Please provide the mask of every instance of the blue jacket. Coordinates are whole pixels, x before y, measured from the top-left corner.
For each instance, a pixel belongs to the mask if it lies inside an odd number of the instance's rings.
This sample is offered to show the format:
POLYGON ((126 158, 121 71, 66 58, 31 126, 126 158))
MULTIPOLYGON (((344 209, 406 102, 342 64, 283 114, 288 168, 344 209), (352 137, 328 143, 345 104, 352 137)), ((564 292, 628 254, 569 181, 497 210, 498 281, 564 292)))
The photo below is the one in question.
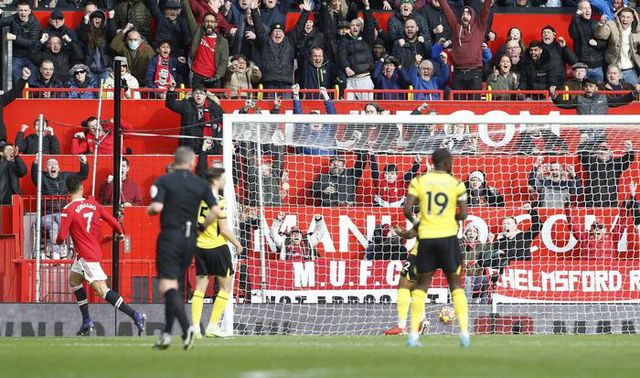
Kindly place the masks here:
MULTIPOLYGON (((325 61, 321 67, 317 68, 306 58, 300 65, 300 87, 306 89, 318 89, 322 87, 329 89, 335 85, 337 76, 337 70, 335 64, 330 61, 325 61)), ((313 98, 320 98, 316 96, 310 96, 313 98)))
POLYGON ((98 93, 94 92, 85 91, 76 92, 71 90, 80 88, 87 89, 97 88, 98 86, 96 80, 93 76, 89 76, 86 80, 87 80, 87 85, 82 87, 78 86, 78 85, 74 79, 70 79, 67 84, 67 86, 70 90, 68 93, 68 98, 79 99, 94 99, 98 97, 98 93))
MULTIPOLYGON (((610 0, 589 0, 590 4, 600 13, 607 16, 609 20, 615 20, 615 14, 610 0)), ((628 0, 623 0, 624 6, 628 6, 628 0)))
MULTIPOLYGON (((418 68, 415 66, 411 67, 408 71, 409 80, 414 90, 443 90, 449 81, 450 72, 450 68, 449 64, 442 64, 438 57, 438 60, 432 60, 434 67, 434 75, 428 82, 422 79, 419 74, 418 68)), ((417 93, 413 96, 416 101, 425 100, 439 100, 442 98, 437 94, 417 93)))
MULTIPOLYGON (((325 146, 334 145, 335 138, 337 127, 335 124, 323 124, 321 130, 313 130, 306 124, 296 124, 293 138, 298 144, 303 144, 302 153, 309 155, 334 155, 336 151, 314 147, 310 147, 308 146, 313 144, 325 146)), ((333 101, 330 99, 324 101, 325 110, 327 114, 337 114, 333 101)), ((303 114, 300 100, 293 99, 293 114, 303 114)))
MULTIPOLYGON (((410 83, 410 79, 405 69, 396 69, 390 78, 387 78, 383 73, 384 62, 378 61, 374 67, 372 75, 372 80, 376 89, 387 90, 400 90, 407 89, 410 83)), ((400 100, 405 99, 404 94, 400 93, 383 93, 381 97, 382 100, 400 100)))

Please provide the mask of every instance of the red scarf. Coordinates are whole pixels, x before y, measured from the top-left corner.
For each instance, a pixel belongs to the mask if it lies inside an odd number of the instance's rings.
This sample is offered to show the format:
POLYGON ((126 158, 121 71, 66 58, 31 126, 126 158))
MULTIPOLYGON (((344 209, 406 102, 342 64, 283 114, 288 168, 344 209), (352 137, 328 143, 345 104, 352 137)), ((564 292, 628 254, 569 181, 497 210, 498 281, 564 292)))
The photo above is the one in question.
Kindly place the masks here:
POLYGON ((206 99, 204 104, 202 108, 198 107, 199 119, 202 123, 203 133, 203 137, 210 137, 214 136, 214 124, 215 128, 216 134, 219 134, 221 130, 221 125, 220 120, 212 120, 210 110, 209 112, 210 100, 206 99), (202 116, 200 116, 200 111, 202 111, 202 116))
POLYGON ((169 63, 169 58, 165 59, 158 55, 156 69, 154 77, 154 83, 159 88, 165 89, 169 87, 171 83, 175 84, 175 78, 171 74, 171 69, 169 63))

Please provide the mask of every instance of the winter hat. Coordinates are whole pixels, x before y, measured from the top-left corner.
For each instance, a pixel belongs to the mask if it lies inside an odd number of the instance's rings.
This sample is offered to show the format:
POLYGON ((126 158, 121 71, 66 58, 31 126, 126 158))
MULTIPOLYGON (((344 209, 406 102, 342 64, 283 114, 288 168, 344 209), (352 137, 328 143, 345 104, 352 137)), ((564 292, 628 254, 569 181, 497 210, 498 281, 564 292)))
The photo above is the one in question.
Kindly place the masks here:
POLYGON ((92 12, 89 17, 91 19, 98 17, 105 21, 106 17, 105 13, 101 10, 97 10, 93 12, 92 12))
POLYGON ((83 70, 89 73, 90 71, 89 67, 83 64, 76 64, 69 70, 69 74, 72 76, 78 71, 83 70))
POLYGON ((169 0, 165 3, 164 8, 167 9, 181 9, 181 5, 179 1, 175 0, 169 0))
POLYGON ((53 10, 50 15, 50 20, 63 20, 64 18, 64 16, 61 10, 56 8, 56 9, 53 10))
POLYGON ((473 179, 477 179, 481 182, 483 183, 485 182, 485 178, 484 174, 480 171, 473 171, 469 176, 468 178, 470 182, 473 179))
POLYGON ((400 0, 399 5, 405 4, 409 4, 414 5, 414 1, 412 0, 400 0))
POLYGON ((588 67, 588 65, 584 63, 580 62, 578 62, 574 64, 573 63, 572 68, 573 70, 581 68, 587 69, 588 67))
POLYGON ((271 26, 270 33, 273 33, 274 30, 278 29, 283 31, 284 33, 284 28, 282 24, 278 23, 276 23, 271 26))

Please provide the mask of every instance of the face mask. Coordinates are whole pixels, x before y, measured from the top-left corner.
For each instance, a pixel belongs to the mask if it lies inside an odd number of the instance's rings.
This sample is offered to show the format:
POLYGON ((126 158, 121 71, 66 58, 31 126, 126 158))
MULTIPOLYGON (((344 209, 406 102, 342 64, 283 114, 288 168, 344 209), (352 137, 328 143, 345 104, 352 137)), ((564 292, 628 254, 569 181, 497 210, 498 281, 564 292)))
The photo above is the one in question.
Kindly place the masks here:
POLYGON ((134 41, 128 41, 127 44, 129 48, 129 49, 133 50, 137 50, 137 49, 140 45, 140 41, 136 40, 134 41))

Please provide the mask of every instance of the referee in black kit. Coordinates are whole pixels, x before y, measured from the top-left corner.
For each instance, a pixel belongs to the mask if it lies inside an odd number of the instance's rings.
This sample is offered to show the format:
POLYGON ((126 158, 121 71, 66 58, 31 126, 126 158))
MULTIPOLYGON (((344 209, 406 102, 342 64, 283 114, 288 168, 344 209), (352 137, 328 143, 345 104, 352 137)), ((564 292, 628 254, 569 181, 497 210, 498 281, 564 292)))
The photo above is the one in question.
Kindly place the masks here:
POLYGON ((196 156, 190 147, 179 147, 175 153, 174 160, 175 170, 157 179, 151 189, 152 202, 147 209, 149 215, 161 214, 161 231, 157 239, 157 256, 156 265, 159 282, 159 293, 164 296, 166 321, 162 335, 154 345, 155 349, 167 349, 171 343, 171 332, 176 316, 183 330, 184 349, 189 350, 193 345, 196 328, 191 326, 184 309, 184 302, 178 291, 178 278, 183 277, 192 260, 196 250, 196 240, 198 228, 197 222, 198 208, 203 200, 210 208, 204 224, 205 228, 216 219, 220 210, 212 191, 206 181, 196 176, 192 172, 196 164, 196 156))

